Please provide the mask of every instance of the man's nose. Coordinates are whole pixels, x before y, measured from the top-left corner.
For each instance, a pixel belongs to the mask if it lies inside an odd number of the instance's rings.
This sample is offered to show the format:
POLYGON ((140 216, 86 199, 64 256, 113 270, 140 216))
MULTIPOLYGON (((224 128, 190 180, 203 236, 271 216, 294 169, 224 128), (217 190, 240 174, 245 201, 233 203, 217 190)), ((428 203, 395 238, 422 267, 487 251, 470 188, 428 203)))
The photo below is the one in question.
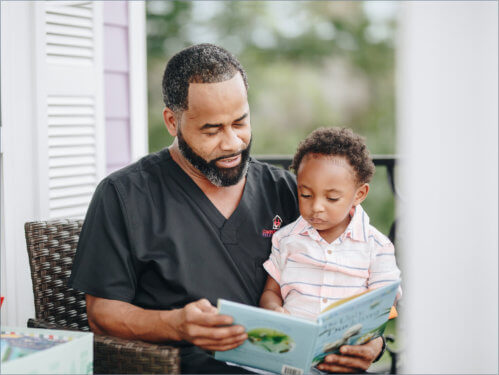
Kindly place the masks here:
POLYGON ((236 132, 232 129, 227 129, 229 130, 224 131, 222 137, 221 144, 220 146, 222 150, 227 151, 231 151, 236 152, 240 151, 243 142, 242 141, 238 136, 236 132))

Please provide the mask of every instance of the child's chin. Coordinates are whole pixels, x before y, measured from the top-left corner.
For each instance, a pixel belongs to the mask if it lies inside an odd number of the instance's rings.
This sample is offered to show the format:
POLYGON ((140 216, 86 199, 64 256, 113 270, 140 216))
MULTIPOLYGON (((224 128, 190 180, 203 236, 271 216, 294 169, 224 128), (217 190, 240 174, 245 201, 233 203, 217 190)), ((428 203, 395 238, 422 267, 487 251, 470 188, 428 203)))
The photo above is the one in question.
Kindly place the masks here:
POLYGON ((315 224, 317 225, 313 225, 314 229, 315 229, 319 232, 321 232, 326 231, 331 229, 332 228, 328 225, 327 224, 319 225, 315 224))

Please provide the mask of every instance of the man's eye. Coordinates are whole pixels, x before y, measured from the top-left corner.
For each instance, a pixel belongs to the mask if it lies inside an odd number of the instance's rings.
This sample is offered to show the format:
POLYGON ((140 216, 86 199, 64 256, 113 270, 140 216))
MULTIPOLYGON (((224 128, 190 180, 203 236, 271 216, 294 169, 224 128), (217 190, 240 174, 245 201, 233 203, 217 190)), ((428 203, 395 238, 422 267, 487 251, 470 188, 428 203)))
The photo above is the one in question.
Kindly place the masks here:
POLYGON ((309 198, 312 196, 310 195, 304 194, 300 194, 301 197, 305 198, 309 198))

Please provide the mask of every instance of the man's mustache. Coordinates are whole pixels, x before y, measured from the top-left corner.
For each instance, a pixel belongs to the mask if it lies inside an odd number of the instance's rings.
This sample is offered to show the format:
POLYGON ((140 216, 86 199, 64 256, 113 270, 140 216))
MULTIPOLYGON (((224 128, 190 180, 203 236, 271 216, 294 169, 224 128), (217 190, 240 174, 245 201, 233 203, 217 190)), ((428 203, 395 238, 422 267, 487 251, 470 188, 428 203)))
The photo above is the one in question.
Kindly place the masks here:
POLYGON ((244 149, 236 153, 231 154, 222 156, 211 160, 209 163, 210 164, 214 163, 220 160, 226 159, 238 156, 242 154, 247 148, 244 149))

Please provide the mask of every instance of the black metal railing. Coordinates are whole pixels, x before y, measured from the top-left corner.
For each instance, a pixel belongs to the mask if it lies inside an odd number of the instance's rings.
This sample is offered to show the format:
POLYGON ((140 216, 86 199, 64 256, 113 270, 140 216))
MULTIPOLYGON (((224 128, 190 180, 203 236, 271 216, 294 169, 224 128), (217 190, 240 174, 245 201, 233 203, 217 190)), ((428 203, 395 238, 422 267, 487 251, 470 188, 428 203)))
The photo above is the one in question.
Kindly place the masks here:
MULTIPOLYGON (((387 170, 388 181, 390 185, 393 194, 396 195, 396 192, 394 178, 394 168, 396 164, 397 160, 396 156, 392 155, 373 155, 373 161, 376 167, 381 166, 385 167, 387 170)), ((293 157, 290 155, 257 155, 253 157, 260 161, 275 165, 280 166, 285 169, 289 169, 293 157)))

